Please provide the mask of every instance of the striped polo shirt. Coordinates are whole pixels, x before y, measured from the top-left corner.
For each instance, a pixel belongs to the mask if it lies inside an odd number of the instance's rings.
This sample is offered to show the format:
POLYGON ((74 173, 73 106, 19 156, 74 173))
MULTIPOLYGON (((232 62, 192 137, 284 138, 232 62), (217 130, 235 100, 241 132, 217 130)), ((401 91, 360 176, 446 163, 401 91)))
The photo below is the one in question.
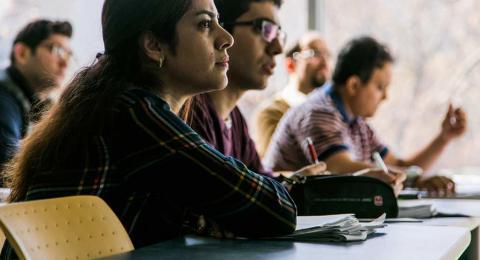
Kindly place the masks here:
POLYGON ((289 110, 280 122, 272 138, 272 140, 264 159, 265 166, 276 171, 285 170, 297 170, 314 162, 311 157, 306 140, 309 136, 313 141, 319 160, 324 160, 336 153, 342 151, 346 151, 350 152, 354 160, 366 162, 372 162, 372 152, 378 151, 383 156, 388 152, 387 147, 380 142, 375 133, 363 117, 350 118, 347 114, 343 103, 339 95, 330 86, 325 89, 319 89, 312 92, 305 103, 289 110))

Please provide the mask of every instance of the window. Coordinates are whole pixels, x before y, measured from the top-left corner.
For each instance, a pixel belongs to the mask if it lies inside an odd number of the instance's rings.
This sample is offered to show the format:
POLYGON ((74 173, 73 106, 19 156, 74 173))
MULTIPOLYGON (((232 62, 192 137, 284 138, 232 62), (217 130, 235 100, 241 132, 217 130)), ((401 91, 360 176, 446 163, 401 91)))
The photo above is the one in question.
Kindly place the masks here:
POLYGON ((480 2, 473 0, 443 0, 435 1, 413 0, 368 0, 362 1, 337 0, 324 2, 323 23, 324 33, 335 54, 352 37, 366 34, 373 36, 390 47, 396 59, 392 83, 390 87, 389 98, 380 108, 372 123, 382 138, 396 154, 407 156, 417 151, 429 142, 439 131, 449 101, 462 106, 467 112, 469 121, 467 133, 463 137, 452 142, 436 165, 439 168, 455 168, 465 165, 480 166, 480 111, 477 107, 480 100, 480 19, 478 13, 480 2))

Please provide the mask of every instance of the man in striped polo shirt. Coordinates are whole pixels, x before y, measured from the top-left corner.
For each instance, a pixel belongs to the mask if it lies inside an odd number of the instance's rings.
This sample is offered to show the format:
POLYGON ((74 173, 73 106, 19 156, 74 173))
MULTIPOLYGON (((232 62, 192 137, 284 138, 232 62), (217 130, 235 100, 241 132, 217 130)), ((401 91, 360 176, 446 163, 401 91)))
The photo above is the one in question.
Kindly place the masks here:
MULTIPOLYGON (((351 41, 340 51, 333 77, 333 85, 325 90, 320 89, 313 92, 304 104, 292 109, 284 116, 272 138, 270 146, 265 157, 265 165, 275 170, 285 170, 296 169, 312 162, 307 142, 307 136, 313 139, 318 159, 326 162, 329 170, 335 173, 344 174, 353 172, 374 166, 372 158, 373 153, 378 152, 384 159, 387 165, 406 167, 412 165, 417 165, 427 170, 439 156, 448 143, 465 132, 466 126, 466 115, 462 109, 453 109, 450 105, 446 116, 442 123, 441 131, 427 146, 413 157, 407 160, 396 158, 379 140, 374 131, 364 119, 374 115, 379 105, 386 97, 391 78, 391 67, 394 59, 386 47, 370 37, 361 37, 351 41)), ((412 184, 420 188, 443 193, 454 191, 454 183, 448 178, 437 176, 429 178, 420 176, 411 180, 412 184)))

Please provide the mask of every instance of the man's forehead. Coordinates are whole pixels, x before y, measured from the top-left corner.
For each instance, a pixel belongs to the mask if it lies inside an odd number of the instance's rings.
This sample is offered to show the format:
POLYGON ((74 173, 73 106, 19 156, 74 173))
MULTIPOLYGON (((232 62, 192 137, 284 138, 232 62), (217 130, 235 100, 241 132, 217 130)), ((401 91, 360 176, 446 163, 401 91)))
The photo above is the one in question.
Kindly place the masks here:
POLYGON ((385 63, 382 67, 378 68, 375 69, 372 76, 371 80, 375 81, 376 82, 381 83, 385 85, 388 85, 391 79, 392 73, 392 68, 391 63, 385 63))
POLYGON ((308 31, 299 38, 298 43, 300 48, 303 49, 310 49, 313 47, 327 48, 326 44, 324 39, 320 33, 316 31, 308 31))
POLYGON ((325 43, 322 39, 316 38, 318 39, 312 39, 309 41, 304 43, 301 47, 303 49, 309 49, 324 50, 328 50, 328 48, 325 43))
POLYGON ((46 39, 41 42, 46 43, 55 43, 64 45, 68 45, 70 42, 70 38, 62 34, 53 34, 46 39))
POLYGON ((245 21, 252 20, 260 18, 266 18, 278 24, 280 24, 278 12, 279 10, 277 6, 271 1, 264 1, 260 2, 251 2, 250 7, 249 5, 249 10, 240 16, 237 20, 240 21, 245 21))

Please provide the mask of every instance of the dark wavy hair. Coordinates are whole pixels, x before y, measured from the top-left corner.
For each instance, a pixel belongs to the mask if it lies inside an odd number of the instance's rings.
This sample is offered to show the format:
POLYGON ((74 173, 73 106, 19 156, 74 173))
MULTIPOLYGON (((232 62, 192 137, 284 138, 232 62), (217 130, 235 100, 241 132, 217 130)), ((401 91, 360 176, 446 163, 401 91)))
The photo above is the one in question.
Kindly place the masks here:
POLYGON ((358 76, 363 83, 367 83, 371 78, 375 69, 383 67, 387 63, 394 62, 394 59, 388 48, 371 37, 364 36, 362 37, 356 38, 348 42, 346 46, 342 48, 338 56, 336 66, 334 70, 332 78, 335 86, 339 87, 345 84, 349 77, 354 76, 358 76))
POLYGON ((22 143, 20 151, 9 164, 7 168, 7 180, 12 189, 9 201, 20 201, 25 199, 27 190, 34 175, 39 172, 55 172, 55 174, 67 174, 54 169, 66 167, 73 150, 81 146, 89 136, 100 134, 103 128, 111 119, 111 113, 115 97, 133 84, 137 87, 150 88, 159 83, 154 71, 156 63, 147 57, 139 43, 140 38, 144 32, 152 32, 158 40, 167 44, 174 52, 177 41, 176 34, 176 25, 191 5, 191 0, 106 0, 103 7, 102 16, 102 26, 105 51, 94 64, 81 70, 75 77, 62 95, 59 101, 35 127, 33 131, 22 143))
POLYGON ((240 16, 249 11, 251 3, 258 2, 264 2, 269 1, 273 3, 278 7, 281 7, 283 0, 214 0, 216 6, 220 15, 220 22, 227 24, 223 27, 229 32, 232 33, 233 29, 233 25, 229 25, 237 20, 240 16))

